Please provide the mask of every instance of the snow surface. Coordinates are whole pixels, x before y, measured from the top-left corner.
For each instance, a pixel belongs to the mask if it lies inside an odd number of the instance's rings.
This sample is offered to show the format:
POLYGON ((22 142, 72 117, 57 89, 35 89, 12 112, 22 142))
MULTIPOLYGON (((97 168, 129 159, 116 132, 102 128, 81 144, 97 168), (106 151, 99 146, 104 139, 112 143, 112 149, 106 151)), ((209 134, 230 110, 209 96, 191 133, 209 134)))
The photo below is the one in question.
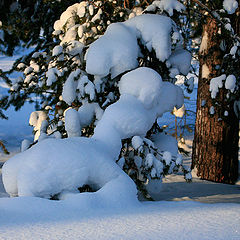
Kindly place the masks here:
POLYGON ((59 201, 51 201, 38 198, 29 197, 11 198, 0 198, 0 239, 15 240, 58 239, 82 239, 86 240, 103 239, 127 239, 132 240, 143 239, 160 240, 158 239, 173 240, 177 239, 182 240, 211 240, 215 239, 222 240, 238 240, 240 236, 240 204, 205 204, 193 202, 168 202, 164 201, 143 203, 138 206, 125 207, 116 209, 114 206, 107 206, 101 207, 92 205, 91 201, 82 206, 77 199, 59 201))

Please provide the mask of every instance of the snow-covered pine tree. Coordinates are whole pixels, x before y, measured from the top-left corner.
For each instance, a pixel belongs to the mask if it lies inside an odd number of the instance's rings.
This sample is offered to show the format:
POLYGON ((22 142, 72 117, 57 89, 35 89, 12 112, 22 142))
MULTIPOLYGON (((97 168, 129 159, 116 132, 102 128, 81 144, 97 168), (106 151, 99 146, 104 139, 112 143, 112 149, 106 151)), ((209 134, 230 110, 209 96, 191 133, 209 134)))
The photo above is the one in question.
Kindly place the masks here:
MULTIPOLYGON (((15 102, 22 103, 34 94, 41 97, 40 111, 33 112, 30 118, 30 124, 34 126, 35 134, 35 141, 40 141, 49 137, 63 138, 82 135, 87 137, 91 137, 97 124, 101 118, 106 108, 118 100, 120 96, 119 91, 131 91, 123 85, 119 87, 119 81, 124 74, 133 69, 140 67, 152 68, 160 74, 166 88, 166 96, 162 100, 162 106, 166 105, 159 115, 166 111, 171 111, 177 99, 181 102, 182 96, 181 90, 176 90, 170 82, 174 83, 176 75, 181 74, 185 75, 189 72, 191 56, 189 52, 183 49, 183 39, 177 25, 170 17, 186 8, 177 0, 166 1, 162 0, 149 5, 145 11, 141 7, 136 7, 131 10, 125 8, 116 1, 82 1, 71 6, 61 14, 60 19, 55 22, 53 34, 56 39, 54 47, 45 52, 41 51, 35 52, 30 59, 18 64, 17 68, 24 73, 23 77, 12 83, 11 90, 10 104, 15 102)), ((164 175, 173 173, 182 167, 187 181, 191 179, 190 170, 184 167, 180 156, 177 152, 177 145, 175 141, 171 146, 161 147, 165 138, 170 137, 160 133, 157 121, 145 136, 135 136, 131 139, 123 139, 123 147, 117 162, 134 180, 140 190, 145 196, 149 197, 148 193, 156 191, 164 175)), ((151 94, 146 92, 148 95, 138 96, 144 100, 148 97, 149 104, 153 101, 151 94)), ((139 83, 135 82, 133 88, 134 90, 139 83)), ((130 92, 134 95, 138 93, 130 92)), ((146 108, 150 107, 147 103, 146 108)))
POLYGON ((239 16, 238 2, 235 0, 213 1, 201 1, 193 0, 193 1, 202 14, 203 31, 202 36, 202 40, 199 53, 200 66, 198 90, 197 111, 192 160, 192 168, 196 167, 198 176, 204 179, 219 182, 234 184, 238 178, 238 152, 239 130, 239 96, 240 70, 239 72, 240 59, 239 16))

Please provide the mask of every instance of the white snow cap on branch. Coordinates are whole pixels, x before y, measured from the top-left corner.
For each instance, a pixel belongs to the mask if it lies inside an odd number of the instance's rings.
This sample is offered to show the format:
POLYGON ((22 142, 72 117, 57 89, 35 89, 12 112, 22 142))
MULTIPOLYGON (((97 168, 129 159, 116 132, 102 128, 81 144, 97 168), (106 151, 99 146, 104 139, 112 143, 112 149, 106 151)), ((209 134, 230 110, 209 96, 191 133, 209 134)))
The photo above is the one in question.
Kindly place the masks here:
POLYGON ((61 76, 63 74, 56 68, 49 68, 47 72, 46 73, 47 80, 46 84, 47 86, 51 86, 53 83, 57 81, 57 77, 61 76))
POLYGON ((187 75, 190 69, 191 63, 191 54, 187 51, 183 49, 177 49, 177 50, 173 52, 167 61, 167 65, 168 64, 173 68, 179 69, 178 70, 179 72, 184 75, 187 75))
POLYGON ((119 84, 119 90, 121 95, 126 94, 130 94, 134 96, 144 104, 145 108, 149 109, 156 105, 158 103, 160 94, 161 94, 162 80, 161 76, 156 72, 153 70, 149 68, 142 67, 128 73, 123 76, 119 84))
POLYGON ((35 111, 31 113, 29 120, 29 124, 32 126, 34 126, 35 135, 34 137, 34 141, 38 140, 38 139, 40 135, 41 126, 43 121, 47 120, 47 116, 46 112, 42 111, 35 111))
MULTIPOLYGON (((144 14, 130 19, 122 23, 115 23, 110 25, 104 35, 89 46, 86 58, 86 71, 90 74, 104 77, 110 73, 112 78, 126 71, 136 68, 138 65, 137 59, 140 55, 140 52, 137 39, 140 39, 143 45, 145 45, 150 52, 153 49, 156 53, 157 58, 161 61, 168 59, 171 54, 171 32, 172 30, 176 31, 174 23, 169 17, 150 14, 144 14)), ((185 72, 186 67, 181 70, 185 72)))
POLYGON ((65 128, 67 132, 69 138, 70 137, 77 137, 81 136, 81 127, 79 118, 78 113, 75 109, 71 108, 69 108, 64 112, 65 120, 65 128))
POLYGON ((103 36, 90 45, 90 47, 87 52, 86 59, 86 71, 89 73, 94 75, 105 76, 111 73, 111 77, 113 78, 125 71, 130 70, 138 66, 137 58, 139 54, 139 48, 137 43, 137 39, 134 33, 127 27, 122 23, 112 23, 107 29, 107 30, 103 36))
POLYGON ((229 13, 227 14, 231 14, 235 13, 235 12, 238 7, 238 2, 235 0, 224 0, 223 3, 223 8, 229 13))
POLYGON ((154 1, 151 5, 146 8, 146 11, 155 11, 157 7, 158 8, 163 11, 163 10, 167 12, 168 12, 169 16, 172 16, 173 14, 173 10, 175 10, 179 12, 181 12, 185 10, 185 6, 183 4, 176 0, 156 0, 158 1, 154 1))

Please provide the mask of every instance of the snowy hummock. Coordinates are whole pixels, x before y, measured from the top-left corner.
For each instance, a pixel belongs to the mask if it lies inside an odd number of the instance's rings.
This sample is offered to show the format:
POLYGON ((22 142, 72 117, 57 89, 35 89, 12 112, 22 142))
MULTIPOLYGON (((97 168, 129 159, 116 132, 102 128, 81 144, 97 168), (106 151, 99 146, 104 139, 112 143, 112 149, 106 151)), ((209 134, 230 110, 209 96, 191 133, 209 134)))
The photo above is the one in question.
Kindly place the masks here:
MULTIPOLYGON (((107 107, 101 119, 96 126, 93 138, 75 137, 64 139, 47 139, 43 140, 29 149, 15 156, 7 161, 3 167, 3 181, 6 191, 12 196, 38 196, 48 198, 56 194, 61 194, 60 197, 67 198, 66 192, 76 193, 78 188, 86 184, 90 185, 97 191, 93 196, 109 199, 114 202, 119 200, 119 196, 124 196, 121 205, 125 200, 130 203, 137 201, 137 192, 134 182, 119 167, 115 162, 121 150, 121 140, 127 138, 134 136, 145 136, 157 118, 166 111, 172 110, 174 106, 181 107, 183 100, 183 94, 180 88, 170 83, 162 83, 161 77, 152 69, 144 68, 139 68, 127 74, 122 77, 119 84, 121 86, 126 86, 120 91, 121 97, 117 102, 107 107), (146 84, 156 84, 158 87, 154 97, 148 99, 142 98, 140 93, 147 91, 146 84), (132 85, 132 81, 136 81, 137 78, 139 81, 136 85, 132 85), (130 92, 126 90, 129 83, 130 92), (141 80, 145 77, 145 81, 141 80)), ((66 129, 70 136, 79 136, 81 120, 77 120, 79 115, 81 115, 81 111, 77 112, 72 109, 66 110, 66 129), (74 124, 67 122, 73 118, 74 124)), ((80 199, 84 196, 78 193, 80 199)), ((97 106, 93 106, 96 112, 97 106)), ((89 115, 89 120, 93 117, 89 115)))
POLYGON ((47 139, 42 141, 38 144, 14 157, 6 162, 3 167, 3 178, 4 186, 8 193, 13 196, 17 195, 22 196, 32 196, 49 197, 66 191, 76 193, 78 187, 87 184, 93 185, 96 190, 102 189, 96 193, 101 198, 107 198, 103 201, 113 198, 109 195, 114 193, 114 198, 118 195, 126 195, 125 200, 128 202, 136 196, 136 189, 134 184, 130 178, 109 158, 108 152, 101 143, 89 138, 71 138, 67 139, 47 139), (124 190, 125 183, 129 186, 124 190), (114 179, 113 182, 109 180, 114 179))

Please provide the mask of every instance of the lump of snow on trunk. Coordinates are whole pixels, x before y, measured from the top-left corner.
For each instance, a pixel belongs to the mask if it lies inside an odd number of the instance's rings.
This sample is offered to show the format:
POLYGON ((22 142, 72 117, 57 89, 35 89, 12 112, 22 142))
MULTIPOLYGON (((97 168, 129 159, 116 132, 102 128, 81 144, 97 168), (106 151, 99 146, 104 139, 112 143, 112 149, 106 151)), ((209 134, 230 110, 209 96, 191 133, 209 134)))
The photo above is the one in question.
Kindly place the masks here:
POLYGON ((206 31, 205 30, 202 38, 200 47, 199 52, 200 53, 202 54, 207 50, 208 46, 208 32, 206 31))
POLYGON ((236 77, 233 75, 229 75, 226 79, 225 84, 225 88, 229 90, 233 93, 235 89, 236 85, 236 77))
POLYGON ((210 71, 207 65, 208 64, 203 64, 202 69, 202 78, 206 78, 207 79, 210 73, 210 71))
POLYGON ((209 89, 211 93, 211 97, 214 98, 216 98, 216 96, 219 90, 219 88, 222 88, 223 86, 223 80, 227 79, 226 78, 226 76, 227 75, 223 74, 221 76, 211 79, 210 83, 210 87, 209 89))
POLYGON ((65 118, 65 130, 67 131, 68 137, 77 137, 81 136, 81 126, 80 124, 78 112, 74 109, 72 108, 68 108, 65 112, 64 114, 65 118))
POLYGON ((121 95, 125 94, 129 94, 134 96, 138 98, 144 105, 147 109, 151 108, 156 105, 159 99, 161 93, 162 79, 160 75, 155 71, 149 68, 143 67, 132 71, 126 74, 122 77, 120 82, 119 85, 119 90, 121 95))
POLYGON ((214 106, 211 106, 209 110, 209 113, 212 115, 214 115, 215 111, 214 106))
POLYGON ((235 12, 238 7, 238 2, 235 0, 224 0, 223 3, 223 8, 229 13, 227 14, 231 14, 235 13, 235 12))

